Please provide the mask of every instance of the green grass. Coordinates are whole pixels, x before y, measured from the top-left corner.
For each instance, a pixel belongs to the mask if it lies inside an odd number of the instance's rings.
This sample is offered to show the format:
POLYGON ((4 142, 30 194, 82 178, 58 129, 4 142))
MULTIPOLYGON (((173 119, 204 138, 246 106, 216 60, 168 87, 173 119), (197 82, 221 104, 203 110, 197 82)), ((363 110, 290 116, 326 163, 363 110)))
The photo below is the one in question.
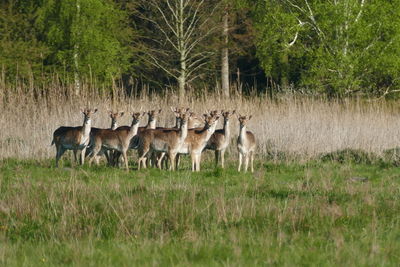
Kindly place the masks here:
POLYGON ((75 265, 84 266, 181 265, 227 265, 330 266, 334 265, 395 266, 400 262, 400 169, 389 164, 372 164, 348 162, 314 161, 303 164, 258 162, 255 174, 238 173, 233 162, 227 170, 213 168, 211 162, 204 164, 201 173, 192 173, 187 170, 172 172, 153 169, 127 172, 122 169, 86 166, 71 168, 67 162, 59 169, 54 168, 54 161, 33 161, 4 160, 0 162, 0 266, 34 266, 75 265), (366 177, 367 181, 352 181, 351 177, 366 177))

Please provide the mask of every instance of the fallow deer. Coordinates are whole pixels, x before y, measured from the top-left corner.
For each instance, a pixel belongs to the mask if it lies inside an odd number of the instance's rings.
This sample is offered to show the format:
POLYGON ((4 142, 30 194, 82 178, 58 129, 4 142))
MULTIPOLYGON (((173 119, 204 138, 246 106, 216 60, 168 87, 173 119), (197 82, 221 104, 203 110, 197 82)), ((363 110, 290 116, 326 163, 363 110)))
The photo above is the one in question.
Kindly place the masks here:
POLYGON ((60 127, 54 131, 53 135, 53 139, 51 145, 55 144, 56 148, 56 167, 58 167, 59 160, 66 150, 73 150, 74 154, 75 161, 77 161, 77 154, 78 150, 81 150, 81 156, 80 154, 81 163, 83 166, 85 155, 86 149, 89 143, 90 138, 91 124, 91 116, 98 111, 97 109, 93 110, 87 109, 82 111, 84 115, 84 120, 82 126, 70 127, 64 126, 60 127))
MULTIPOLYGON (((130 147, 128 148, 133 149, 137 149, 138 145, 138 134, 147 129, 156 129, 157 120, 159 115, 162 111, 162 109, 158 109, 160 110, 152 110, 147 112, 148 118, 148 122, 146 126, 140 127, 138 129, 137 133, 131 140, 130 147)), ((119 159, 121 154, 119 151, 115 151, 110 155, 112 155, 111 159, 112 163, 113 166, 118 165, 119 159)), ((120 126, 122 127, 118 127, 118 130, 124 129, 126 130, 130 128, 129 126, 120 126)))
POLYGON ((206 146, 205 149, 214 150, 215 152, 215 163, 216 167, 218 165, 219 157, 221 158, 221 165, 223 169, 224 167, 224 157, 225 151, 229 145, 231 136, 230 135, 230 129, 229 122, 230 118, 234 113, 235 115, 235 110, 231 112, 222 110, 221 113, 224 119, 224 121, 223 128, 215 131, 214 133, 208 141, 206 146))
POLYGON ((139 126, 140 118, 146 113, 132 113, 132 123, 129 129, 121 128, 123 129, 118 128, 115 130, 105 129, 101 129, 97 134, 92 136, 93 151, 91 155, 89 161, 90 165, 94 158, 102 149, 109 150, 115 150, 119 152, 123 155, 125 165, 127 172, 129 169, 128 165, 127 152, 131 140, 137 133, 139 126))
MULTIPOLYGON (((188 129, 196 129, 200 130, 202 128, 199 128, 203 123, 204 120, 198 115, 194 112, 190 112, 190 108, 183 108, 171 107, 171 109, 175 116, 175 127, 173 128, 179 129, 180 127, 181 115, 185 113, 185 112, 189 112, 188 123, 188 129)), ((167 166, 168 160, 167 162, 168 157, 165 157, 165 152, 160 152, 162 153, 157 153, 156 159, 157 165, 161 170, 161 165, 165 165, 165 169, 167 166)), ((180 159, 179 154, 176 158, 176 167, 178 167, 180 163, 180 159)), ((161 128, 163 127, 159 127, 157 128, 161 128)))
POLYGON ((179 151, 179 154, 190 154, 191 158, 192 166, 192 171, 200 171, 201 154, 208 141, 215 130, 219 116, 218 114, 212 115, 204 114, 205 126, 201 129, 190 129, 184 142, 179 151))
MULTIPOLYGON (((117 120, 124 115, 124 112, 118 112, 108 111, 109 115, 111 119, 111 124, 110 128, 111 130, 115 130, 118 126, 117 120)), ((97 155, 95 158, 96 163, 98 166, 99 162, 99 159, 101 155, 105 155, 106 158, 108 163, 111 164, 112 158, 112 151, 107 151, 101 150, 97 155)), ((99 128, 92 127, 91 130, 91 135, 96 135, 99 130, 102 130, 99 128)), ((92 144, 89 143, 89 144, 88 148, 86 152, 86 156, 90 155, 92 152, 92 144)))
POLYGON ((252 117, 252 115, 248 116, 243 116, 239 115, 238 118, 240 124, 240 128, 239 135, 237 141, 237 146, 239 154, 239 162, 238 171, 240 171, 243 157, 244 157, 245 163, 244 171, 246 172, 248 167, 249 159, 250 157, 251 163, 251 172, 254 172, 253 162, 255 149, 256 149, 256 139, 253 133, 249 131, 245 130, 248 122, 252 117))
MULTIPOLYGON (((167 153, 169 159, 171 163, 170 170, 175 170, 175 158, 182 145, 184 141, 187 136, 188 130, 188 116, 186 112, 180 116, 180 129, 169 129, 165 128, 153 129, 149 129, 142 132, 138 135, 139 139, 139 146, 138 151, 139 157, 138 162, 138 166, 139 170, 141 165, 146 169, 146 157, 154 152, 158 152, 167 153)), ((158 168, 161 168, 160 161, 157 161, 158 168)))

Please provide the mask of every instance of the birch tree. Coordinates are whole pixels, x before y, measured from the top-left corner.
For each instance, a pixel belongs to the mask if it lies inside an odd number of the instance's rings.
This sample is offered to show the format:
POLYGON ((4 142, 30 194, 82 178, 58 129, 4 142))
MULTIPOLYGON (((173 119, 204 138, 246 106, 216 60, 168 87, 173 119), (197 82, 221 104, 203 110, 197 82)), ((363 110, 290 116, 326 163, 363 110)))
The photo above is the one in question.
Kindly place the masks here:
POLYGON ((222 34, 223 42, 223 46, 221 50, 221 88, 224 96, 227 98, 230 96, 229 67, 229 51, 228 47, 229 41, 229 16, 228 7, 226 3, 225 6, 222 21, 223 21, 222 34))
POLYGON ((397 15, 399 11, 399 0, 391 2, 387 1, 381 2, 370 0, 331 0, 327 1, 307 0, 266 0, 259 3, 256 8, 256 19, 258 33, 257 48, 257 54, 266 72, 276 79, 285 75, 284 60, 289 70, 288 78, 299 86, 306 87, 332 95, 341 96, 351 95, 355 93, 366 93, 372 90, 376 92, 378 88, 391 87, 398 83, 396 77, 400 74, 399 47, 399 19, 397 15))
POLYGON ((149 63, 162 70, 177 81, 179 98, 184 98, 187 85, 196 79, 201 75, 201 69, 207 64, 207 60, 213 52, 201 50, 201 43, 214 31, 214 27, 209 27, 208 23, 210 14, 206 14, 202 9, 204 6, 204 0, 151 0, 143 2, 143 8, 147 11, 140 17, 151 23, 157 31, 150 31, 147 36, 148 42, 148 48, 143 56, 149 63))

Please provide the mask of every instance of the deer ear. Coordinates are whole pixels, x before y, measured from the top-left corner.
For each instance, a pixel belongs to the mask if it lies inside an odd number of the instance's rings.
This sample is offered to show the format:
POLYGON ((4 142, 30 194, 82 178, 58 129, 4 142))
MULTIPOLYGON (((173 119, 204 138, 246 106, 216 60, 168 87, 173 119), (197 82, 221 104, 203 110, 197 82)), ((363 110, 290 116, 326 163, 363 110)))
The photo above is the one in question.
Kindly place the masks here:
POLYGON ((120 116, 121 118, 124 114, 124 112, 120 112, 120 116))
POLYGON ((99 110, 97 108, 93 110, 95 111, 92 113, 95 113, 99 110))
POLYGON ((232 114, 236 114, 236 110, 234 110, 233 109, 232 114))
POLYGON ((249 121, 252 117, 252 116, 251 114, 248 119, 249 121))
POLYGON ((160 114, 162 111, 162 109, 159 109, 158 113, 160 114))

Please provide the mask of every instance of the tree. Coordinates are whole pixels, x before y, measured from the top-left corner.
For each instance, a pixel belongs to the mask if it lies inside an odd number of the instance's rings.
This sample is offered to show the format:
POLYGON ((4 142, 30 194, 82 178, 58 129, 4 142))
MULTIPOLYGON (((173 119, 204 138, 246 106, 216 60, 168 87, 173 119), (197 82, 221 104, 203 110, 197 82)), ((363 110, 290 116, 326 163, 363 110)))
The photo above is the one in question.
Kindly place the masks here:
MULTIPOLYGON (((376 92, 382 90, 376 88, 387 88, 398 84, 397 77, 400 73, 399 47, 398 43, 400 20, 396 14, 400 12, 399 1, 388 2, 359 0, 341 0, 327 1, 305 0, 267 0, 258 2, 255 9, 255 19, 258 33, 257 48, 257 54, 266 72, 276 79, 287 76, 291 82, 331 95, 344 96, 359 92, 368 93, 372 90, 376 92)), ((284 86, 284 78, 279 81, 284 86)))
POLYGON ((224 13, 222 18, 223 24, 222 31, 223 45, 224 45, 221 50, 221 88, 224 96, 228 98, 230 95, 230 88, 229 75, 230 77, 229 68, 229 47, 228 49, 229 41, 229 18, 228 5, 226 2, 224 9, 224 13))
POLYGON ((43 37, 49 46, 51 51, 46 60, 47 64, 56 66, 60 69, 65 68, 74 74, 75 92, 78 95, 80 91, 80 80, 85 76, 91 75, 103 81, 109 81, 118 76, 129 67, 129 56, 126 46, 133 34, 128 27, 125 27, 126 15, 123 11, 118 9, 116 5, 112 1, 104 0, 76 0, 72 1, 68 0, 44 0, 36 22, 41 31, 43 37))
POLYGON ((0 67, 9 82, 19 80, 29 80, 33 77, 41 77, 42 67, 43 61, 49 51, 46 46, 38 37, 34 24, 35 14, 39 6, 39 1, 16 0, 14 1, 9 0, 0 2, 0 67))
POLYGON ((144 1, 142 6, 144 10, 141 18, 151 23, 150 29, 147 33, 147 50, 145 50, 144 58, 146 58, 149 63, 162 70, 177 81, 178 87, 179 98, 183 99, 185 95, 186 86, 200 76, 199 71, 207 64, 207 60, 212 53, 201 49, 202 42, 214 31, 214 27, 208 27, 207 23, 209 20, 205 13, 201 12, 204 5, 204 0, 165 0, 161 1, 155 0, 144 1))

